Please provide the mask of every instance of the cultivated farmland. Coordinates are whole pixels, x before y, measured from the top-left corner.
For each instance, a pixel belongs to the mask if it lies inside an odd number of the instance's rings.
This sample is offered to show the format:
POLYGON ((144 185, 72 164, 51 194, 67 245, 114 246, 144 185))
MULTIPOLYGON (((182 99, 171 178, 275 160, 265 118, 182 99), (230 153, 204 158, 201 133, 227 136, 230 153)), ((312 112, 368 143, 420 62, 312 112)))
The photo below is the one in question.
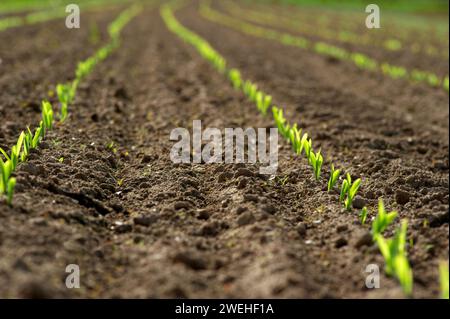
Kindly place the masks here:
MULTIPOLYGON (((7 1, 0 3, 0 298, 441 298, 448 298, 449 204, 449 81, 448 2, 411 3, 407 9, 381 1, 381 29, 367 29, 365 8, 354 1, 325 1, 321 6, 313 1, 270 1, 204 0, 168 1, 146 0, 123 1, 79 0, 81 15, 80 28, 67 29, 65 1, 7 1), (194 132, 196 120, 201 120, 202 128, 261 128, 265 132, 278 128, 278 165, 275 172, 263 173, 260 162, 208 163, 193 145, 184 150, 190 163, 174 163, 171 152, 175 143, 170 132, 179 127, 194 132), (81 273, 79 289, 68 289, 66 266, 77 265, 81 273), (368 287, 367 277, 379 266, 379 288, 368 287)), ((205 148, 205 139, 198 146, 205 148)))

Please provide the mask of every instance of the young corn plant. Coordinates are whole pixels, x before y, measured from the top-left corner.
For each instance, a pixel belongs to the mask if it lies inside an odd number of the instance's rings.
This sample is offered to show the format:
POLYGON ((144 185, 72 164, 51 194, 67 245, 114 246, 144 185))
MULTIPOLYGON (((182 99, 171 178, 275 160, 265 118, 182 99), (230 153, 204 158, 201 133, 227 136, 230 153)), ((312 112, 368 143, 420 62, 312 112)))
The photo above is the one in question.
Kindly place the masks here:
POLYGON ((10 177, 7 183, 6 196, 6 201, 7 205, 11 206, 12 204, 13 199, 14 191, 16 184, 16 178, 12 177, 10 177))
POLYGON ((363 208, 359 216, 361 224, 364 225, 365 225, 367 219, 368 213, 367 207, 363 207, 363 208))
POLYGON ((263 92, 259 91, 256 95, 256 104, 259 111, 264 115, 266 115, 267 111, 267 110, 271 105, 272 101, 272 97, 269 95, 265 95, 263 92))
POLYGON ((257 86, 257 85, 247 80, 244 84, 244 89, 243 87, 244 94, 248 97, 250 101, 255 102, 256 102, 256 95, 258 91, 257 86))
POLYGON ((289 132, 289 140, 293 148, 294 152, 296 152, 296 154, 300 154, 297 151, 300 146, 300 144, 302 129, 298 129, 296 122, 290 129, 289 132))
POLYGON ((441 262, 439 265, 440 288, 441 292, 441 298, 444 299, 449 299, 449 267, 447 262, 441 262))
POLYGON ((344 201, 344 199, 351 185, 351 177, 349 173, 347 173, 345 178, 342 183, 341 188, 339 199, 339 203, 340 202, 344 201))
POLYGON ((354 199, 359 188, 361 183, 361 179, 359 177, 358 179, 354 181, 348 189, 347 196, 347 197, 344 203, 347 210, 350 211, 352 207, 353 199, 354 199))
POLYGON ((407 257, 406 246, 407 220, 402 220, 401 226, 397 230, 393 238, 385 239, 382 234, 376 234, 375 240, 385 260, 385 270, 387 275, 396 277, 400 283, 404 292, 408 296, 412 294, 413 284, 413 274, 407 257))
POLYGON ((391 213, 386 213, 386 212, 383 201, 380 197, 378 204, 378 213, 375 219, 373 220, 372 225, 372 235, 374 239, 379 235, 383 233, 387 228, 394 220, 397 216, 399 214, 395 211, 389 212, 391 213))
POLYGON ((42 101, 42 118, 44 129, 45 131, 52 130, 53 126, 53 120, 54 122, 52 106, 48 101, 42 101))
POLYGON ((231 69, 228 74, 228 76, 232 84, 235 89, 240 89, 242 85, 242 80, 240 72, 236 69, 231 69))
POLYGON ((289 135, 290 127, 285 118, 284 119, 283 111, 282 109, 275 106, 273 108, 272 106, 273 117, 279 132, 285 139, 289 140, 289 135))
POLYGON ((0 156, 0 194, 3 194, 2 193, 6 195, 6 201, 8 205, 11 205, 15 186, 16 182, 15 178, 11 177, 13 170, 12 165, 13 167, 12 161, 7 159, 5 162, 0 156))
POLYGON ((10 155, 8 155, 6 151, 1 148, 0 149, 0 153, 2 153, 6 160, 6 161, 11 163, 11 167, 13 172, 15 170, 18 164, 21 157, 21 150, 25 135, 23 131, 19 137, 16 143, 11 149, 10 155))
POLYGON ((314 175, 317 181, 318 180, 320 179, 321 169, 323 162, 323 155, 322 157, 321 152, 320 150, 316 153, 313 152, 315 151, 311 151, 310 154, 310 162, 313 169, 314 175))
POLYGON ((336 183, 338 179, 340 174, 340 170, 338 168, 337 170, 335 169, 333 164, 331 164, 331 169, 330 176, 328 181, 327 188, 328 192, 330 192, 332 190, 336 183))
POLYGON ((56 88, 58 99, 61 105, 60 121, 63 122, 65 121, 68 115, 68 107, 70 103, 72 103, 74 96, 75 92, 72 89, 72 85, 70 84, 58 84, 56 88))
POLYGON ((302 145, 305 152, 306 158, 307 158, 310 165, 312 165, 311 158, 312 158, 311 153, 313 152, 312 147, 312 142, 311 138, 303 140, 302 141, 302 145))

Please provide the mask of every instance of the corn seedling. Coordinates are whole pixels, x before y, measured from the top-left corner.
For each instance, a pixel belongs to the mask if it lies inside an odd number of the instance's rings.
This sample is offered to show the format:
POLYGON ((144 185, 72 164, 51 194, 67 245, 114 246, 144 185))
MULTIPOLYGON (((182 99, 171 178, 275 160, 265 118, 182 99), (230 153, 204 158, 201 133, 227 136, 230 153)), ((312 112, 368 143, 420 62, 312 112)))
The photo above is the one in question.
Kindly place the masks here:
POLYGON ((441 298, 444 299, 449 299, 449 267, 447 262, 441 262, 439 265, 440 288, 441 292, 441 298))
POLYGON ((363 207, 362 211, 361 212, 359 218, 360 216, 360 221, 362 225, 365 225, 366 219, 367 221, 368 212, 367 207, 363 207))
POLYGON ((58 84, 56 88, 57 95, 61 105, 60 122, 64 122, 68 115, 68 105, 73 102, 72 101, 74 97, 75 92, 72 88, 72 84, 58 84))
POLYGON ((353 200, 359 188, 361 183, 361 179, 358 178, 358 179, 353 182, 349 188, 347 193, 347 197, 344 203, 347 210, 350 211, 352 207, 353 200))
POLYGON ((235 89, 240 89, 242 84, 242 80, 240 72, 236 69, 231 69, 228 74, 228 76, 232 84, 235 89))
POLYGON ((379 234, 382 234, 386 229, 394 220, 398 214, 397 212, 393 211, 389 213, 386 213, 383 201, 380 197, 378 204, 378 213, 376 217, 372 223, 372 234, 374 238, 379 234))
POLYGON ((266 115, 267 111, 267 110, 270 106, 272 101, 272 97, 269 95, 265 95, 263 92, 259 91, 256 95, 256 104, 259 111, 264 115, 266 115))
POLYGON ((411 295, 413 286, 413 274, 407 258, 406 245, 407 221, 403 219, 401 225, 397 230, 393 238, 385 239, 380 232, 375 236, 375 240, 385 260, 386 267, 385 270, 388 275, 396 277, 399 281, 406 295, 411 295))
POLYGON ((52 105, 47 101, 42 101, 42 118, 45 130, 45 131, 50 130, 52 130, 53 126, 53 114, 52 105))
POLYGON ((328 181, 327 188, 328 192, 330 192, 333 187, 334 187, 338 179, 340 174, 340 170, 338 168, 336 171, 333 164, 331 164, 331 169, 330 176, 328 181))
POLYGON ((302 140, 302 145, 305 152, 305 154, 308 160, 309 164, 313 164, 311 162, 311 153, 313 152, 312 147, 312 142, 311 138, 307 139, 306 138, 303 142, 302 140))
POLYGON ((289 129, 290 131, 289 125, 284 117, 282 109, 275 106, 273 107, 272 108, 273 116, 274 120, 279 132, 284 138, 288 139, 289 137, 289 129))
POLYGON ((317 181, 318 179, 319 181, 321 170, 321 169, 323 162, 323 155, 322 157, 321 152, 320 150, 316 153, 315 154, 312 150, 310 153, 310 161, 311 165, 313 168, 314 175, 317 181))
POLYGON ((44 138, 45 130, 43 122, 41 120, 38 128, 36 128, 35 133, 31 142, 31 147, 32 149, 36 148, 39 144, 41 139, 44 138))
POLYGON ((10 160, 3 161, 2 157, 1 159, 0 157, 0 193, 5 193, 7 192, 8 182, 12 173, 12 164, 10 160))
POLYGON ((344 200, 345 196, 347 193, 350 187, 351 183, 351 178, 350 174, 347 173, 346 175, 346 179, 343 180, 341 187, 340 195, 339 200, 341 202, 344 200))
POLYGON ((251 101, 256 103, 256 96, 258 92, 257 85, 247 80, 244 84, 244 93, 249 99, 251 101))
POLYGON ((12 177, 8 180, 7 184, 6 195, 7 198, 6 201, 9 206, 13 205, 12 204, 13 197, 14 191, 16 184, 16 178, 12 177))

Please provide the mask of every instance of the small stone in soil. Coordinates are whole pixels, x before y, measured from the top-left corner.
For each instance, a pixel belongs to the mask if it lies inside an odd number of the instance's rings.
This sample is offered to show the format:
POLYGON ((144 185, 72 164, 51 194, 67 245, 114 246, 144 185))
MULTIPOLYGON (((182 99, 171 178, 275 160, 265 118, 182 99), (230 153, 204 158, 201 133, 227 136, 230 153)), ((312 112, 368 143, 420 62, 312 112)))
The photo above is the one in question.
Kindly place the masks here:
POLYGON ((338 233, 344 232, 348 230, 348 225, 345 224, 337 226, 336 230, 337 230, 338 233))
POLYGON ((403 205, 404 205, 409 202, 411 195, 411 194, 403 190, 399 189, 398 189, 395 194, 395 199, 398 204, 403 205))
POLYGON ((277 211, 275 206, 271 204, 267 204, 262 207, 262 210, 267 213, 272 214, 272 215, 276 213, 276 211, 277 211))
POLYGON ((299 235, 303 237, 304 235, 305 237, 306 233, 307 228, 305 224, 306 223, 301 222, 297 224, 296 229, 299 235))
POLYGON ((239 216, 237 220, 237 224, 240 226, 243 226, 254 222, 255 220, 255 218, 251 212, 244 212, 239 216))
POLYGON ((339 237, 335 242, 335 246, 336 248, 340 248, 347 245, 347 239, 346 239, 343 237, 339 237))
POLYGON ((357 209, 361 209, 366 205, 366 201, 361 197, 360 196, 356 196, 353 201, 352 206, 353 204, 353 208, 357 209))
POLYGON ((129 224, 121 224, 123 225, 116 226, 114 230, 115 230, 115 232, 120 234, 125 233, 132 231, 132 226, 129 224))
POLYGON ((156 222, 157 218, 156 216, 141 216, 134 218, 134 220, 133 220, 136 225, 139 225, 147 227, 156 222))
POLYGON ((174 260, 175 262, 179 262, 194 270, 203 270, 207 268, 207 261, 203 258, 200 256, 198 256, 189 252, 180 252, 175 255, 174 260))
POLYGON ((371 236, 370 232, 365 232, 357 241, 355 244, 355 248, 359 249, 360 248, 365 246, 369 246, 372 245, 373 241, 372 240, 372 234, 371 236))
POLYGON ((183 209, 187 209, 191 208, 191 204, 189 202, 185 201, 177 201, 179 202, 175 202, 174 207, 174 209, 178 210, 183 209))

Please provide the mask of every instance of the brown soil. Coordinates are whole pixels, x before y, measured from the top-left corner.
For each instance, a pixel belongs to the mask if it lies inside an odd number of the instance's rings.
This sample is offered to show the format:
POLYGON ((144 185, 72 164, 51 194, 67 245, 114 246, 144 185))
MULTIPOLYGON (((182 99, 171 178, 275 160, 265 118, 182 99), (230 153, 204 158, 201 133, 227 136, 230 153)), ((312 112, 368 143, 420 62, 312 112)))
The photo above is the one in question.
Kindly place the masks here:
MULTIPOLYGON (((344 298, 403 297, 398 282, 382 275, 380 289, 365 289, 365 266, 371 263, 384 264, 376 245, 361 243, 370 229, 358 223, 358 209, 349 214, 341 209, 335 193, 329 194, 312 177, 309 166, 284 144, 280 149, 278 174, 274 179, 258 174, 258 167, 247 164, 222 165, 216 164, 176 165, 171 162, 169 134, 176 127, 191 127, 193 119, 201 119, 204 127, 272 127, 271 119, 261 117, 253 106, 189 46, 167 30, 156 9, 149 9, 136 18, 124 29, 122 47, 97 68, 81 87, 68 122, 52 132, 38 150, 16 171, 18 186, 13 209, 0 203, 0 297, 205 297, 344 298), (67 264, 79 264, 81 272, 81 289, 67 289, 64 283, 67 264), (106 147, 111 140, 116 144, 117 153, 106 147)), ((203 20, 193 3, 175 14, 181 22, 205 38, 248 78, 252 79, 286 109, 288 118, 304 127, 329 159, 364 179, 359 201, 374 207, 381 195, 389 209, 397 209, 402 217, 409 219, 408 237, 415 243, 408 251, 415 278, 414 297, 437 297, 439 293, 437 265, 440 260, 448 260, 448 94, 441 90, 394 80, 361 71, 349 64, 327 59, 309 52, 250 37, 203 20)), ((81 30, 77 42, 61 41, 56 55, 35 52, 41 59, 53 57, 55 62, 46 67, 30 51, 29 32, 37 32, 34 43, 61 39, 67 31, 62 28, 51 28, 53 22, 36 26, 34 31, 23 27, 8 35, 22 44, 14 49, 37 70, 30 73, 20 66, 9 66, 15 59, 6 59, 11 79, 6 81, 2 71, 0 95, 10 96, 8 101, 0 100, 1 121, 26 125, 23 119, 36 119, 25 111, 19 116, 9 109, 23 101, 39 101, 54 82, 71 78, 75 61, 88 53, 81 30), (59 55, 69 51, 75 52, 72 63, 60 63, 59 55), (41 87, 32 89, 22 83, 34 83, 41 87), (15 93, 23 98, 14 100, 15 93)), ((10 141, 14 133, 1 126, 1 142, 10 141)), ((109 11, 101 15, 102 26, 116 15, 109 11)))

